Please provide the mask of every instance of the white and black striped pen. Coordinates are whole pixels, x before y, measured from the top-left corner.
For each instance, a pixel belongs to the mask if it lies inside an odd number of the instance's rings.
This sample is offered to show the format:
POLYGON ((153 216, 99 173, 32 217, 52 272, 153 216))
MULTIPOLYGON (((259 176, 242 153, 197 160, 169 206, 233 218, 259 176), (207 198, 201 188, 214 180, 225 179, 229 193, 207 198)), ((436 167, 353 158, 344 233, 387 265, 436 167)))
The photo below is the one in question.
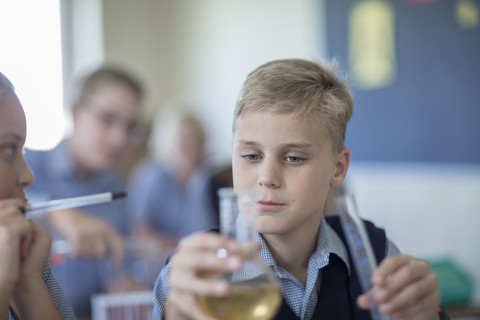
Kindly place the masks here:
POLYGON ((84 196, 47 201, 30 204, 19 209, 28 216, 34 216, 41 213, 57 210, 67 209, 80 207, 103 203, 126 197, 128 194, 124 191, 119 192, 107 192, 84 196))

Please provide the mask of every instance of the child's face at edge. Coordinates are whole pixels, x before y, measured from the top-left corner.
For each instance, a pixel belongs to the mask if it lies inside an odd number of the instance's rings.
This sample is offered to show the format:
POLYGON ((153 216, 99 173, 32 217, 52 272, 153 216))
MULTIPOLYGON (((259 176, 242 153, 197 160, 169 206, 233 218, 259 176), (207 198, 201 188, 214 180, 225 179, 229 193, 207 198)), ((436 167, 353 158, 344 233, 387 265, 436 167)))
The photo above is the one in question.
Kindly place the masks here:
POLYGON ((23 148, 26 136, 26 123, 24 111, 19 101, 13 95, 0 90, 0 199, 15 198, 26 200, 25 194, 23 189, 33 183, 33 175, 23 157, 23 148))
POLYGON ((259 214, 255 226, 261 234, 284 235, 294 233, 307 235, 310 230, 315 235, 320 223, 329 187, 341 187, 349 165, 350 153, 347 148, 333 156, 330 138, 309 119, 303 121, 291 118, 290 114, 280 114, 263 111, 248 111, 237 119, 233 136, 233 150, 232 161, 234 184, 236 190, 253 190, 259 200, 259 214))

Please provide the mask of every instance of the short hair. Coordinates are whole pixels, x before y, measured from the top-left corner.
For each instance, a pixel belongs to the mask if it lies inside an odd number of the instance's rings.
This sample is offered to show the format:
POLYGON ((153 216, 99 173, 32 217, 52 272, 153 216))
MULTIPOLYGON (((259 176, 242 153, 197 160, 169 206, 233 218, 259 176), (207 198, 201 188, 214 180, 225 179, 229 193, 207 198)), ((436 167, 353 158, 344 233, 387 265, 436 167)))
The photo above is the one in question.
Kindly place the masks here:
POLYGON ((78 98, 78 103, 86 103, 88 100, 90 95, 106 84, 116 84, 123 85, 129 88, 136 95, 139 100, 141 100, 143 93, 143 89, 142 85, 136 78, 126 71, 120 68, 109 66, 104 66, 87 76, 83 81, 80 92, 78 98))
POLYGON ((332 146, 332 151, 337 152, 344 148, 346 126, 353 113, 353 99, 346 81, 338 72, 338 67, 335 61, 323 64, 301 59, 286 59, 272 61, 259 67, 249 74, 244 84, 235 108, 234 115, 233 130, 239 117, 248 110, 261 111, 268 111, 276 113, 290 113, 295 119, 314 119, 316 124, 325 128, 331 140, 332 146))
POLYGON ((150 153, 156 161, 168 163, 172 163, 171 154, 174 147, 178 142, 178 140, 181 129, 187 126, 193 126, 198 128, 202 139, 206 140, 206 134, 203 123, 193 109, 187 104, 169 102, 163 111, 158 112, 154 120, 148 143, 148 148, 150 153))
POLYGON ((6 92, 11 94, 15 94, 14 86, 4 74, 0 72, 0 92, 2 91, 6 91, 6 92))

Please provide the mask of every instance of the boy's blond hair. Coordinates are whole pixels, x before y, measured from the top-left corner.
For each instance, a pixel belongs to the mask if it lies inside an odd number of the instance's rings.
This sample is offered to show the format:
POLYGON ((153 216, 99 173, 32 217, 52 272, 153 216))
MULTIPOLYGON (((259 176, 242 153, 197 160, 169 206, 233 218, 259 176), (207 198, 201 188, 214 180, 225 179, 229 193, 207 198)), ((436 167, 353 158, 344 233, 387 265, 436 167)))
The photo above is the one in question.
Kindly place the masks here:
POLYGON ((353 113, 353 99, 346 81, 338 75, 338 69, 336 63, 322 64, 300 59, 288 59, 269 62, 259 67, 248 75, 235 108, 233 125, 234 131, 237 119, 248 110, 261 111, 267 111, 277 113, 290 113, 294 119, 313 119, 318 126, 325 128, 331 139, 332 149, 335 153, 344 148, 346 126, 353 113))

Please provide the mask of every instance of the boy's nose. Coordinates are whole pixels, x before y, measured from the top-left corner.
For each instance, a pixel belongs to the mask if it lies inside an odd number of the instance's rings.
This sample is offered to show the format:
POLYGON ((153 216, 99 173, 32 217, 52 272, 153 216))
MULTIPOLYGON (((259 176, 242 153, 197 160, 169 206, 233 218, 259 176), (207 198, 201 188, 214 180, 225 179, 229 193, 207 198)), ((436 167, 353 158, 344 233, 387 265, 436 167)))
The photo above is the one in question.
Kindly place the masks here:
POLYGON ((261 165, 259 170, 258 181, 259 185, 264 186, 268 188, 278 188, 280 185, 280 179, 278 169, 276 164, 272 161, 264 160, 263 164, 261 165))

